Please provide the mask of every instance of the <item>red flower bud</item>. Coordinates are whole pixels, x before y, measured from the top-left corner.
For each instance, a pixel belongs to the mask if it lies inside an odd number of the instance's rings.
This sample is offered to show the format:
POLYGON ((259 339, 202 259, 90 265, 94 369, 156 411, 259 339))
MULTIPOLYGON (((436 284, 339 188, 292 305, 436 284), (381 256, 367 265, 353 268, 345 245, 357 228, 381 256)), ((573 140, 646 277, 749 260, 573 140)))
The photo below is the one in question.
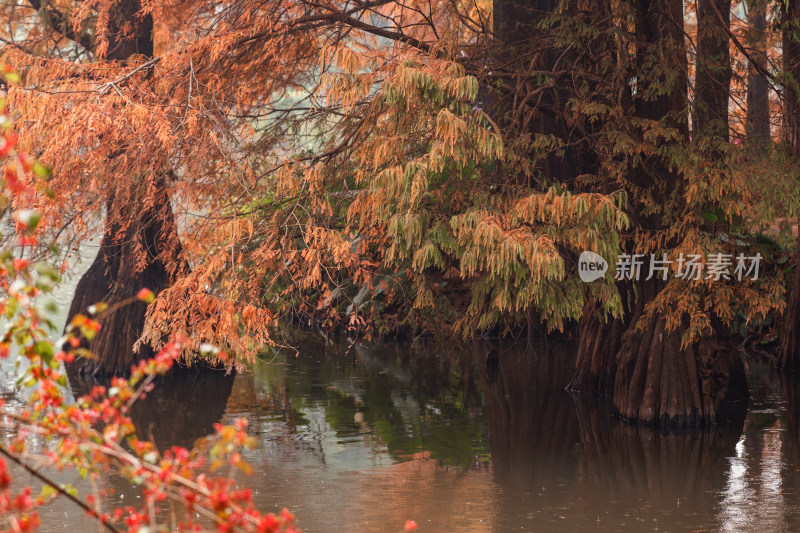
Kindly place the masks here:
POLYGON ((146 288, 141 288, 138 292, 136 296, 137 299, 144 302, 149 304, 153 302, 155 298, 155 294, 150 289, 146 288))

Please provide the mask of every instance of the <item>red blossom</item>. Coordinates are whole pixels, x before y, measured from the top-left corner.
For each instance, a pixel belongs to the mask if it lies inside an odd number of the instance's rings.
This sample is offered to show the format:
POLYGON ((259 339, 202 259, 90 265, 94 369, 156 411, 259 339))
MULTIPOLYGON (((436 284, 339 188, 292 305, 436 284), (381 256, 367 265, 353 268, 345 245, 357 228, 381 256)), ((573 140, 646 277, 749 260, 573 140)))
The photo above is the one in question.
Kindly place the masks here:
POLYGON ((0 458, 0 490, 4 490, 10 486, 11 480, 10 476, 7 471, 6 461, 0 458))
POLYGON ((153 302, 155 298, 153 291, 147 288, 141 288, 137 293, 136 298, 139 300, 149 304, 153 302))
POLYGON ((18 136, 13 132, 5 132, 0 138, 0 156, 4 157, 8 155, 11 151, 17 144, 18 140, 18 136))

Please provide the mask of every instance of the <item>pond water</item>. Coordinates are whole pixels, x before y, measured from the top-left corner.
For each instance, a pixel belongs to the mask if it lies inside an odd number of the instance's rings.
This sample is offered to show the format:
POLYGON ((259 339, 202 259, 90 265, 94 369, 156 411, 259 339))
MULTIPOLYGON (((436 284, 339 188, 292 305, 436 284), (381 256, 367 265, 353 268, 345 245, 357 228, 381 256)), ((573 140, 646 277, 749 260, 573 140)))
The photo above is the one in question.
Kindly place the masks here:
MULTIPOLYGON (((492 345, 478 343, 461 347, 411 349, 402 345, 352 346, 313 340, 301 342, 299 353, 281 353, 234 377, 218 373, 194 374, 165 380, 132 415, 140 433, 152 437, 160 447, 188 444, 211 431, 212 423, 246 417, 260 446, 247 457, 255 473, 242 481, 254 488, 254 497, 261 510, 291 508, 304 531, 399 531, 407 518, 417 520, 422 531, 508 532, 518 531, 800 531, 800 383, 783 380, 764 366, 753 364, 749 370, 752 398, 743 416, 705 432, 677 435, 629 425, 612 417, 606 405, 563 391, 572 371, 574 348, 569 342, 492 345), (499 355, 496 365, 486 365, 486 354, 493 347, 499 355)), ((65 531, 88 522, 65 502, 57 502, 45 510, 43 531, 65 531)), ((136 492, 111 475, 102 482, 116 490, 107 500, 138 498, 136 492)))
MULTIPOLYGON (((781 532, 800 531, 800 379, 788 379, 757 363, 748 368, 752 400, 733 419, 710 430, 687 434, 671 434, 629 425, 613 417, 606 404, 564 391, 573 370, 575 349, 571 341, 427 346, 415 350, 404 344, 352 345, 309 337, 297 344, 299 351, 278 353, 235 376, 211 372, 166 378, 131 414, 139 432, 163 448, 173 445, 187 446, 212 431, 213 424, 246 417, 260 446, 246 456, 255 473, 240 480, 254 489, 254 499, 262 511, 290 507, 305 532, 355 531, 396 533, 408 518, 420 523, 419 531, 509 532, 514 531, 680 531, 781 532), (497 354, 496 364, 485 364, 490 350, 497 354)), ((62 498, 43 509, 43 532, 56 532, 96 526, 62 498)), ((108 506, 118 506, 139 498, 137 491, 112 474, 101 478, 108 506)), ((64 314, 85 262, 54 296, 64 314)), ((13 367, 0 367, 0 394, 13 402, 13 367)), ((75 472, 57 473, 56 480, 89 490, 75 472)), ((17 483, 37 485, 22 472, 16 470, 17 483)), ((87 385, 72 381, 76 395, 87 385)))

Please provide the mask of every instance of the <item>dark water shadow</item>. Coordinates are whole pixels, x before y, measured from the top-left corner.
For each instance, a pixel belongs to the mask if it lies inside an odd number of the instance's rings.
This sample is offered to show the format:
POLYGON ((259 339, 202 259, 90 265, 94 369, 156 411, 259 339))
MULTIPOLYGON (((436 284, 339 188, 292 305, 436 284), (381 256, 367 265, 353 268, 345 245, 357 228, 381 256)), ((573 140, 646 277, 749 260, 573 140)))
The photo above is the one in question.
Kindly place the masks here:
MULTIPOLYGON (((223 418, 235 378, 233 373, 212 369, 188 369, 177 366, 166 375, 156 378, 153 389, 133 404, 129 414, 139 437, 152 441, 161 452, 173 446, 190 448, 197 439, 207 436, 214 432, 213 426, 223 418)), ((82 376, 74 364, 67 372, 70 386, 75 398, 88 394, 95 385, 110 386, 110 379, 97 379, 87 376, 82 376)))
MULTIPOLYGON (((781 390, 785 406, 782 413, 771 417, 766 412, 763 417, 765 424, 779 425, 782 429, 780 443, 780 452, 782 457, 780 474, 781 478, 781 491, 787 495, 791 495, 795 503, 800 493, 800 374, 794 373, 783 373, 780 377, 781 390)), ((787 525, 791 531, 800 531, 800 514, 793 512, 785 513, 787 525)))
MULTIPOLYGON (((730 477, 730 462, 743 431, 747 402, 731 405, 725 421, 705 430, 670 432, 629 424, 616 417, 609 402, 583 395, 573 395, 562 389, 572 376, 575 348, 572 341, 533 344, 522 350, 519 346, 495 347, 481 371, 481 382, 488 418, 494 478, 503 496, 499 499, 497 531, 536 529, 547 530, 577 530, 590 527, 601 530, 640 529, 645 521, 653 527, 668 523, 679 530, 707 528, 719 521, 716 513, 730 477)), ((477 347, 475 356, 485 358, 486 347, 477 347)))
POLYGON ((482 343, 474 345, 473 355, 477 360, 485 359, 485 364, 480 365, 480 379, 488 422, 494 476, 500 483, 527 486, 537 478, 549 479, 555 476, 569 476, 574 473, 575 465, 573 454, 574 445, 579 441, 579 429, 570 396, 564 389, 571 376, 575 358, 571 343, 559 341, 551 344, 543 342, 529 345, 503 344, 488 347, 482 343))

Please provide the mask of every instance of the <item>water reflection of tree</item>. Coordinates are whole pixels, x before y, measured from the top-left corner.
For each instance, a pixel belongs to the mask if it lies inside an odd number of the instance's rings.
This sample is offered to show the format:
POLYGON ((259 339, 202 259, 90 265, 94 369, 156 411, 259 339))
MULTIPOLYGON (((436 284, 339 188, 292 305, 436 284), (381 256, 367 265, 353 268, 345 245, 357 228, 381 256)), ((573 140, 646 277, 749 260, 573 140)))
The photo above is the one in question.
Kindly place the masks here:
POLYGON ((782 482, 781 493, 789 496, 788 507, 783 508, 786 524, 788 531, 800 531, 800 516, 798 516, 798 496, 800 492, 800 375, 785 373, 780 377, 785 405, 783 421, 778 419, 777 423, 783 423, 783 430, 781 434, 781 474, 782 482))
MULTIPOLYGON (((603 530, 641 527, 642 522, 660 527, 665 523, 680 530, 705 529, 718 522, 716 511, 728 478, 728 457, 733 455, 742 430, 744 405, 740 405, 737 417, 706 432, 670 433, 626 423, 613 416, 609 405, 584 396, 572 397, 560 388, 570 381, 574 350, 570 342, 537 345, 527 350, 500 347, 489 358, 481 373, 489 425, 494 478, 501 496, 498 500, 496 531, 509 531, 537 527, 542 530, 596 528, 603 530)), ((475 356, 485 353, 485 347, 478 347, 475 356)))
MULTIPOLYGON (((186 370, 178 368, 167 375, 156 379, 153 390, 133 404, 130 411, 130 416, 139 436, 153 441, 161 451, 173 446, 180 446, 190 448, 197 439, 209 435, 214 431, 213 425, 222 419, 235 377, 222 371, 206 369, 202 370, 186 370)), ((68 375, 71 388, 76 398, 88 393, 95 384, 109 386, 109 383, 92 379, 83 380, 75 371, 69 371, 68 375)))
POLYGON ((700 530, 709 527, 719 519, 714 515, 729 480, 729 457, 733 455, 742 430, 743 416, 703 431, 681 432, 660 431, 650 427, 633 425, 611 416, 609 407, 601 403, 582 400, 575 403, 580 427, 581 449, 579 465, 579 494, 587 506, 598 511, 598 515, 607 513, 620 519, 629 513, 631 520, 647 521, 662 520, 671 516, 670 525, 681 530, 700 530), (640 506, 631 507, 631 502, 641 502, 640 506))
POLYGON ((502 483, 530 485, 534 478, 551 479, 556 475, 571 476, 575 468, 573 456, 578 439, 578 426, 569 395, 563 388, 568 382, 574 367, 574 352, 571 345, 562 342, 549 346, 544 346, 532 351, 518 345, 503 345, 489 349, 489 357, 485 357, 487 346, 475 344, 475 358, 486 362, 481 367, 481 380, 487 413, 492 455, 492 463, 496 478, 502 483))
POLYGON ((258 398, 258 406, 251 411, 257 430, 271 440, 291 439, 325 463, 325 446, 368 447, 373 454, 388 453, 394 462, 410 459, 421 453, 448 466, 469 467, 488 454, 481 397, 474 362, 469 351, 431 348, 416 350, 405 344, 341 346, 327 346, 313 339, 304 339, 299 357, 292 353, 277 354, 270 364, 258 366, 248 378, 250 392, 238 392, 233 396, 258 398))

